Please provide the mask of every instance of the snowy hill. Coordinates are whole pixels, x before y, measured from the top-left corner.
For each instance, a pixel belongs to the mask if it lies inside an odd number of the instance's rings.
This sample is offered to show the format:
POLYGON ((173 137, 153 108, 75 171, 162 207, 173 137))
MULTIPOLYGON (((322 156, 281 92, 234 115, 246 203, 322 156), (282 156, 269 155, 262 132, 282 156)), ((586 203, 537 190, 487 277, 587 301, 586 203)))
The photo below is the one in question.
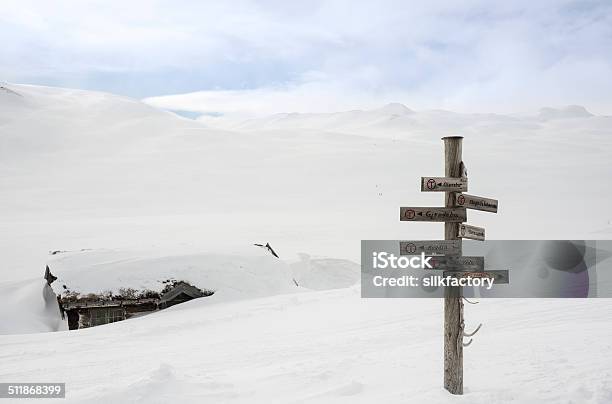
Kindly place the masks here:
POLYGON ((538 238, 594 238, 611 233, 609 207, 611 189, 600 182, 612 174, 609 163, 612 146, 612 117, 594 116, 574 108, 560 114, 566 119, 548 119, 538 116, 522 117, 493 114, 462 114, 445 111, 417 111, 395 103, 374 110, 321 114, 285 114, 246 122, 243 129, 216 129, 128 98, 95 92, 10 84, 0 95, 0 244, 5 265, 4 280, 8 281, 41 276, 48 251, 92 249, 180 249, 248 254, 254 242, 270 241, 283 259, 296 259, 300 253, 359 261, 359 239, 438 238, 442 231, 437 225, 406 225, 396 220, 399 205, 438 205, 440 196, 418 193, 420 175, 442 175, 442 135, 464 134, 464 158, 470 174, 470 192, 500 199, 500 214, 490 215, 470 212, 469 222, 486 227, 489 239, 538 238))
POLYGON ((93 92, 8 84, 0 93, 0 246, 3 261, 0 288, 0 333, 35 333, 0 336, 1 381, 66 381, 68 402, 200 402, 208 400, 226 402, 449 402, 611 402, 609 362, 612 352, 608 339, 611 307, 605 300, 488 300, 466 308, 466 329, 485 324, 465 354, 465 396, 451 398, 442 388, 442 304, 439 300, 360 299, 358 286, 352 286, 357 268, 361 239, 428 239, 442 236, 442 225, 399 223, 399 205, 440 205, 440 196, 419 193, 420 175, 442 175, 442 135, 464 134, 464 157, 469 173, 470 193, 500 199, 499 215, 469 212, 469 223, 486 227, 488 239, 573 239, 607 237, 612 234, 609 187, 612 120, 575 107, 526 117, 413 110, 395 103, 372 111, 352 111, 333 114, 283 114, 216 129, 127 98, 93 92), (159 288, 163 279, 180 277, 216 290, 215 294, 145 316, 99 327, 68 332, 54 317, 54 295, 41 279, 46 263, 59 278, 53 286, 84 292, 125 286, 159 288), (270 241, 282 259, 273 258, 252 243, 270 241))

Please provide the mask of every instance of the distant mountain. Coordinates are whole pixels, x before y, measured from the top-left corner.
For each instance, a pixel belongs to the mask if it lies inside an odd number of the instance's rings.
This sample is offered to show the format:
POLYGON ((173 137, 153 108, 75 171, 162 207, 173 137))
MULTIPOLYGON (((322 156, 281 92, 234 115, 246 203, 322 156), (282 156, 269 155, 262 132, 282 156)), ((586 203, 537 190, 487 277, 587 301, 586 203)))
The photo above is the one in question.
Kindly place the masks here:
POLYGON ((560 109, 550 108, 544 108, 540 109, 538 116, 539 119, 544 120, 565 119, 572 118, 589 118, 594 116, 585 107, 577 105, 570 105, 560 109))
POLYGON ((392 120, 399 118, 405 118, 415 113, 401 103, 390 103, 381 108, 372 110, 354 110, 342 112, 328 113, 282 113, 273 115, 268 117, 258 118, 232 124, 228 128, 239 130, 260 130, 270 129, 274 130, 287 129, 327 130, 348 131, 354 130, 365 127, 380 125, 392 120))
POLYGON ((415 111, 400 103, 390 103, 380 108, 369 110, 357 110, 329 113, 283 113, 242 121, 235 121, 231 119, 206 117, 202 119, 210 126, 240 131, 285 131, 290 130, 313 131, 322 131, 376 137, 402 137, 457 132, 470 133, 479 131, 483 126, 497 132, 510 130, 515 131, 532 130, 547 122, 571 118, 575 119, 596 118, 582 106, 570 106, 561 109, 543 108, 535 115, 507 115, 491 113, 460 113, 443 110, 431 110, 415 111))

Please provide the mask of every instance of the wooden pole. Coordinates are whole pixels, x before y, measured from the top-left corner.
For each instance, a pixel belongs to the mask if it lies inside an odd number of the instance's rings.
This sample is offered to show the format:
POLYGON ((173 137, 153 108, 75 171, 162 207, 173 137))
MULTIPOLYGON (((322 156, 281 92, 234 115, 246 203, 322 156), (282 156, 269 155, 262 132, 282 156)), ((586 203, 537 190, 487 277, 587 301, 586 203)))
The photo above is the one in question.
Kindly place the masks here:
MULTIPOLYGON (((461 287, 446 287, 444 302, 444 387, 452 394, 463 395, 463 330, 464 326, 463 317, 463 303, 461 295, 461 287)), ((445 156, 445 177, 461 177, 462 147, 462 136, 457 136, 443 137, 445 156)), ((445 240, 458 240, 458 232, 460 223, 452 222, 445 222, 445 240)), ((454 207, 454 193, 445 192, 445 207, 454 207)))

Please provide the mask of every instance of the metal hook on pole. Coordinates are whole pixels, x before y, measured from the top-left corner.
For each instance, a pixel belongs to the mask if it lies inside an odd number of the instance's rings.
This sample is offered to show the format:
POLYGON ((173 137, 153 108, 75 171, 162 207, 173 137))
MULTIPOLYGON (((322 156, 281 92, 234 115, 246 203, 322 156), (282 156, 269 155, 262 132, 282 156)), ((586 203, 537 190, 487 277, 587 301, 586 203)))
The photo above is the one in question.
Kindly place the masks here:
POLYGON ((463 336, 466 337, 471 337, 475 335, 480 329, 482 327, 482 323, 480 323, 476 329, 471 333, 469 333, 463 332, 463 336))
POLYGON ((464 297, 462 297, 467 303, 472 304, 477 304, 480 302, 475 301, 477 302, 473 302, 464 297))
POLYGON ((482 326, 482 323, 478 325, 478 326, 474 331, 470 333, 466 333, 465 331, 462 333, 464 338, 467 337, 469 337, 470 338, 468 342, 467 343, 463 342, 462 341, 462 346, 464 347, 468 347, 473 342, 473 338, 470 337, 472 337, 479 331, 482 326))

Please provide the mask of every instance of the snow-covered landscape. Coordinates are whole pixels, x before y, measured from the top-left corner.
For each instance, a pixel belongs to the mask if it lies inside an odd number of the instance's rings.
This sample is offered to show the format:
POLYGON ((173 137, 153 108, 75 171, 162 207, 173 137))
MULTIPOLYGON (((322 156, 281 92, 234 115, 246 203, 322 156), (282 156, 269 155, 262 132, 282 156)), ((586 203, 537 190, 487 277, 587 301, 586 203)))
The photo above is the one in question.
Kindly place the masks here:
POLYGON ((11 84, 14 93, 0 92, 2 129, 0 193, 3 257, 10 269, 3 274, 6 281, 42 276, 49 251, 78 251, 82 249, 116 248, 243 253, 257 252, 252 243, 270 241, 282 258, 295 259, 299 253, 358 261, 360 239, 440 238, 442 227, 424 224, 404 225, 397 220, 398 207, 410 203, 423 206, 440 203, 439 196, 418 193, 420 175, 443 175, 441 136, 459 133, 464 136, 464 157, 474 191, 500 199, 500 215, 473 214, 475 225, 486 227, 490 239, 605 239, 612 231, 612 215, 608 210, 610 161, 612 117, 592 115, 581 107, 548 108, 523 117, 488 114, 463 114, 444 111, 414 111, 394 103, 375 110, 311 115, 292 114, 245 122, 234 129, 223 129, 184 118, 132 99, 101 93, 11 84))
POLYGON ((2 380, 38 381, 42 380, 67 382, 67 402, 167 403, 178 398, 184 402, 319 402, 334 403, 383 401, 388 402, 442 403, 541 402, 607 403, 612 400, 609 327, 611 304, 595 300, 508 300, 490 299, 466 308, 466 320, 470 329, 478 322, 485 323, 475 342, 465 352, 465 395, 452 397, 442 387, 442 301, 427 299, 361 299, 356 288, 282 295, 217 305, 206 305, 204 299, 198 299, 145 317, 78 331, 2 336, 2 380))
POLYGON ((334 0, 299 2, 140 1, 6 0, 0 14, 0 280, 0 402, 35 401, 43 386, 53 385, 60 401, 74 403, 565 403, 612 404, 612 308, 610 283, 612 222, 612 3, 576 0, 491 2, 483 0, 419 2, 334 0), (421 248, 421 257, 400 257, 411 268, 387 266, 389 254, 412 254, 421 248), (485 290, 456 282, 473 279, 492 287, 485 290), (437 283, 412 285, 412 273, 437 283), (429 296, 462 290, 466 298, 429 296), (427 258, 426 251, 448 255, 427 258))
MULTIPOLYGON (((174 114, 139 101, 103 93, 11 84, 0 94, 1 196, 3 273, 0 348, 2 381, 66 381, 68 402, 166 402, 178 398, 184 401, 266 402, 447 402, 449 397, 442 387, 442 302, 437 300, 361 299, 358 284, 360 239, 440 238, 441 226, 404 226, 397 221, 397 208, 407 201, 438 204, 436 196, 419 194, 415 177, 442 174, 440 137, 452 132, 465 135, 464 156, 474 188, 484 195, 496 195, 501 202, 500 215, 473 214, 473 222, 487 227, 489 238, 608 238, 612 228, 608 207, 610 167, 612 118, 593 115, 581 107, 545 109, 528 116, 415 111, 396 103, 375 110, 320 114, 284 114, 237 123, 190 120, 174 114), (181 277, 215 290, 216 294, 140 318, 83 330, 62 331, 61 321, 45 308, 42 275, 47 264, 58 277, 54 287, 67 283, 84 293, 128 286, 156 288, 165 277, 181 277), (280 261, 252 244, 268 240, 280 254, 280 261)), ((484 323, 476 341, 465 353, 465 395, 452 400, 464 402, 610 402, 612 398, 610 319, 612 307, 607 300, 487 300, 466 308, 467 328, 484 323)))

